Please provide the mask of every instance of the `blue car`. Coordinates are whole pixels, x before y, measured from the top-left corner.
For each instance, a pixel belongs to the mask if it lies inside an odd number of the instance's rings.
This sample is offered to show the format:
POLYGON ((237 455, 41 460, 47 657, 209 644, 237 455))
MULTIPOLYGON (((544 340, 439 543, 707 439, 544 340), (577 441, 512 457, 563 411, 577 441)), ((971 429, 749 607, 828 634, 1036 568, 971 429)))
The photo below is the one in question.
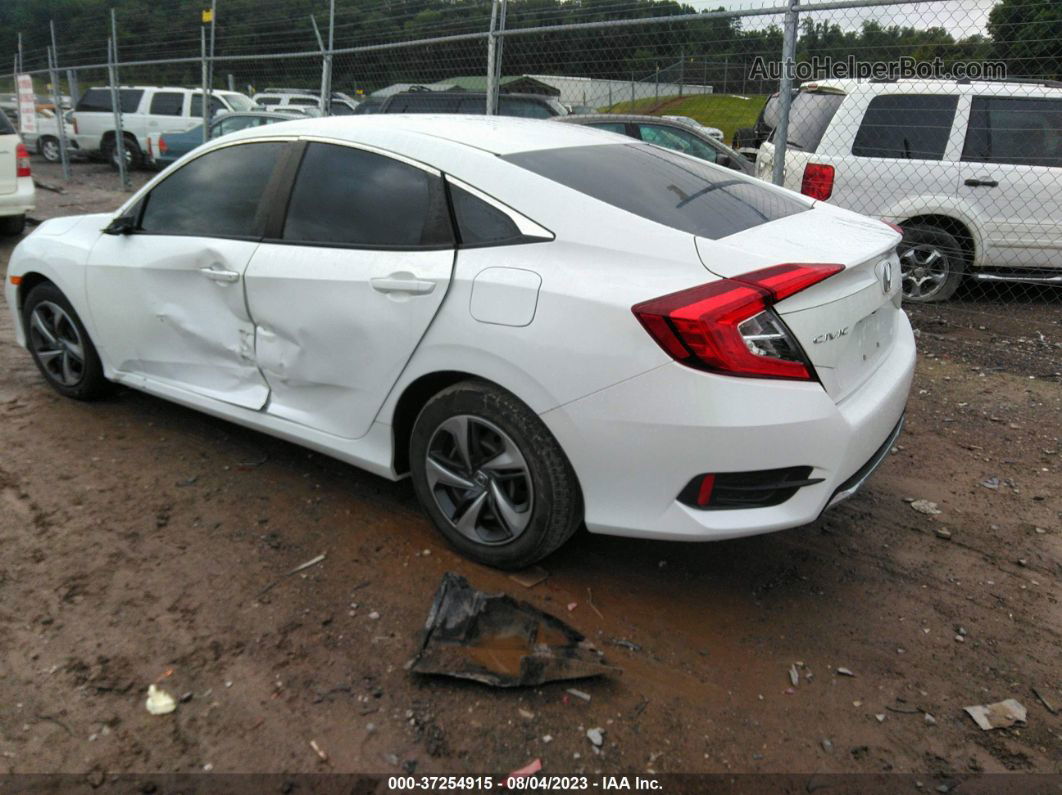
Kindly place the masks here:
MULTIPOLYGON (((160 169, 168 166, 203 143, 203 128, 201 124, 189 130, 175 133, 151 133, 148 137, 146 156, 147 161, 160 169)), ((299 118, 306 118, 303 114, 272 111, 250 111, 221 114, 210 122, 210 139, 215 138, 241 130, 299 118)))

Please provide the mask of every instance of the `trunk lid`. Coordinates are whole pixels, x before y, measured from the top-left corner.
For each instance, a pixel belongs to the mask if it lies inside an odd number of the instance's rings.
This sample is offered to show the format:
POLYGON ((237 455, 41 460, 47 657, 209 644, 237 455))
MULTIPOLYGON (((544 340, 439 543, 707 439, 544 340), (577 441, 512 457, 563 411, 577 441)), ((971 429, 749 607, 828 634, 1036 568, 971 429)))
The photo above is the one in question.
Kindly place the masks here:
POLYGON ((20 141, 19 136, 14 134, 0 134, 0 194, 7 194, 12 193, 17 189, 16 168, 16 148, 20 141))
POLYGON ((781 263, 836 263, 844 266, 844 270, 776 304, 774 308, 803 348, 829 395, 839 402, 869 378, 891 350, 900 304, 900 270, 895 250, 901 236, 884 223, 849 212, 819 205, 812 211, 794 215, 715 241, 697 237, 697 247, 704 266, 721 277, 732 277, 781 263))

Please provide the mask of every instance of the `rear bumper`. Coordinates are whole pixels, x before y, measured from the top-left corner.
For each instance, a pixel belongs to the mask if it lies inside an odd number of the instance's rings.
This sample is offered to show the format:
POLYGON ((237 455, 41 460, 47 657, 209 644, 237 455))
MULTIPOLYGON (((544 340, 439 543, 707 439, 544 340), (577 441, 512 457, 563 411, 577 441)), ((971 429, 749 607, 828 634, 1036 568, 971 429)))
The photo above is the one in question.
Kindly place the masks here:
POLYGON ((836 404, 819 384, 726 377, 697 372, 677 364, 666 365, 541 415, 571 460, 584 494, 587 527, 593 532, 638 537, 677 540, 718 540, 768 532, 811 523, 829 506, 852 494, 887 455, 898 433, 913 375, 915 356, 914 339, 905 313, 897 312, 893 348, 861 387, 836 404), (782 504, 759 508, 700 510, 676 501, 677 493, 699 472, 739 472, 797 466, 812 466, 811 477, 822 481, 802 488, 782 504))
POLYGON ((15 192, 0 194, 0 216, 20 215, 35 209, 35 190, 32 177, 19 177, 17 181, 15 192))

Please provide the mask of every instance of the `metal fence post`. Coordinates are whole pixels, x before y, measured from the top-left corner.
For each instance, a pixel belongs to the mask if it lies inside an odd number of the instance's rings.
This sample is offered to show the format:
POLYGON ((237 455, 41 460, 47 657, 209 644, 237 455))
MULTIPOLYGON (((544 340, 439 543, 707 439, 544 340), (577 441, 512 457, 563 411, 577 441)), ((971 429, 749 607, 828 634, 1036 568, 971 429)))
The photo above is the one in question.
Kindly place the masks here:
POLYGON ((497 104, 497 89, 495 76, 496 72, 495 66, 497 57, 497 23, 500 0, 493 0, 491 13, 488 42, 486 85, 486 104, 485 111, 486 115, 495 115, 497 104))
POLYGON ((53 102, 55 109, 61 161, 64 180, 70 181, 70 174, 69 155, 66 135, 65 122, 63 115, 61 87, 59 81, 58 61, 54 21, 50 21, 50 29, 52 44, 49 50, 49 63, 50 77, 52 84, 53 102))
POLYGON ((72 106, 75 106, 80 96, 79 83, 76 69, 67 69, 67 76, 68 86, 70 94, 72 106))
POLYGON ((201 28, 201 67, 202 73, 201 77, 202 83, 202 138, 204 143, 208 140, 209 134, 208 130, 209 116, 209 105, 207 93, 208 85, 208 72, 207 49, 206 28, 204 24, 201 28))
POLYGON ((784 185, 789 120, 792 101, 792 88, 795 65, 795 58, 798 24, 798 0, 790 0, 785 16, 783 40, 782 63, 782 74, 779 89, 779 119, 774 135, 774 156, 772 182, 777 185, 784 185))
POLYGON ((115 132, 115 152, 121 185, 123 190, 130 190, 130 183, 126 166, 124 135, 122 125, 121 101, 119 88, 117 66, 117 49, 113 37, 108 39, 108 69, 109 83, 115 132))

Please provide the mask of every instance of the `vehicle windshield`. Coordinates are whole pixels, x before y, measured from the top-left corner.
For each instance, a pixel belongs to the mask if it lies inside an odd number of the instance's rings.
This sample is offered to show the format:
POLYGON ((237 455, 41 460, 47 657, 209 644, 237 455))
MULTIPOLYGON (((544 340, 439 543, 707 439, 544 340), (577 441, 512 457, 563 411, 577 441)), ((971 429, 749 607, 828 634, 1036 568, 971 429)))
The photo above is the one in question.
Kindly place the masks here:
POLYGON ((245 111, 250 111, 256 109, 256 103, 251 99, 245 95, 237 92, 224 92, 220 94, 236 112, 245 111))
POLYGON ((606 203, 666 226, 706 238, 717 239, 809 209, 808 204, 734 172, 671 151, 640 143, 572 147, 516 153, 503 158, 514 164, 606 203))

